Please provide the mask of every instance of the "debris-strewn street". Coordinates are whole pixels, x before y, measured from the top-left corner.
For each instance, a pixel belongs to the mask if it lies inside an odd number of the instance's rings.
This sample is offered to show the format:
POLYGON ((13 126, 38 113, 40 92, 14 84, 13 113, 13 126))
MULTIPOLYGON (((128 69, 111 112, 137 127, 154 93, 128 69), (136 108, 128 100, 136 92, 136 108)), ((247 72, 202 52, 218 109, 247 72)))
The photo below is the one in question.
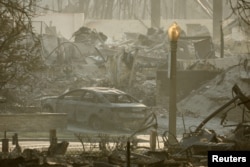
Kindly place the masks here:
POLYGON ((226 151, 234 153, 238 151, 249 151, 250 119, 250 91, 249 16, 241 13, 249 13, 249 3, 242 0, 233 1, 191 1, 179 0, 173 1, 151 0, 101 0, 57 0, 47 1, 43 0, 11 1, 0 0, 0 110, 0 134, 1 138, 0 153, 0 167, 126 167, 197 167, 208 166, 210 151, 226 151))

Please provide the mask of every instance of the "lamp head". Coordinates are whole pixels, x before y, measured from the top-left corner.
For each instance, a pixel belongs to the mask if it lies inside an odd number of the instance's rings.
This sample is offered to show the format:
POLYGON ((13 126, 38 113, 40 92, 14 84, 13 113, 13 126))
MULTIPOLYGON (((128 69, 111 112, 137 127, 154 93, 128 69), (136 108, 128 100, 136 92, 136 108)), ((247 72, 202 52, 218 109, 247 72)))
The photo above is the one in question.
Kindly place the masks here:
POLYGON ((180 35, 181 30, 179 26, 178 26, 176 22, 175 22, 169 27, 168 32, 168 37, 170 41, 177 41, 180 35))

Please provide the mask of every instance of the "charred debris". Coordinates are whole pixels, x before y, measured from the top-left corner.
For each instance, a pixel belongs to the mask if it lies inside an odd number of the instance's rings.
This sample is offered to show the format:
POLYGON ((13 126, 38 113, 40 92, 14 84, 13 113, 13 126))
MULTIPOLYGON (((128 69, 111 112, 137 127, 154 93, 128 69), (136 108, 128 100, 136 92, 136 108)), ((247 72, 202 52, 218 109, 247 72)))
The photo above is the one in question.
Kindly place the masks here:
MULTIPOLYGON (((114 41, 102 33, 87 27, 82 27, 72 35, 73 42, 57 36, 50 31, 41 37, 41 49, 44 65, 42 69, 33 73, 28 86, 24 84, 18 86, 15 92, 9 89, 1 90, 1 104, 4 108, 2 112, 10 114, 21 112, 31 113, 40 112, 39 99, 44 96, 63 92, 66 88, 71 89, 86 86, 95 86, 114 87, 131 93, 153 109, 159 106, 166 107, 168 83, 167 77, 169 45, 165 32, 161 29, 149 28, 147 34, 126 33, 123 41, 114 41), (162 86, 166 84, 167 88, 162 86)), ((81 143, 81 147, 71 148, 68 141, 59 142, 55 131, 50 131, 50 145, 44 149, 22 149, 18 141, 18 134, 14 135, 12 141, 14 148, 10 151, 8 138, 5 133, 2 143, 0 166, 4 167, 19 166, 29 167, 42 166, 70 166, 75 167, 86 166, 111 166, 193 166, 206 165, 207 150, 249 150, 249 136, 250 132, 248 118, 250 107, 249 97, 245 96, 240 87, 236 84, 225 90, 232 90, 233 97, 224 99, 223 104, 218 106, 213 112, 202 111, 208 115, 196 129, 185 130, 181 139, 178 139, 173 143, 168 140, 168 130, 161 134, 151 133, 150 142, 146 147, 139 144, 144 142, 134 138, 135 133, 129 137, 115 137, 107 135, 100 135, 96 137, 80 134, 75 134, 76 139, 81 143), (221 125, 235 127, 228 136, 216 133, 214 129, 207 129, 203 126, 218 115, 222 116, 221 125), (226 116, 233 110, 242 106, 240 123, 225 125, 226 116)), ((212 82, 220 78, 220 83, 216 81, 217 86, 225 80, 227 74, 225 69, 221 69, 210 63, 209 59, 216 59, 220 57, 216 54, 217 46, 213 44, 208 32, 204 27, 198 26, 199 35, 195 37, 188 37, 183 30, 177 49, 178 61, 177 69, 181 77, 177 80, 181 83, 186 80, 185 76, 199 75, 201 79, 197 80, 193 79, 190 85, 181 84, 178 86, 177 97, 181 104, 179 109, 183 109, 185 99, 198 92, 198 88, 208 81, 212 82)), ((241 73, 247 74, 249 70, 248 59, 245 59, 243 64, 239 63, 241 73)), ((241 79, 240 85, 249 84, 248 75, 241 79)), ((155 126, 150 126, 151 130, 157 131, 157 121, 155 126)), ((5 86, 10 87, 13 83, 5 86)))
POLYGON ((69 142, 65 141, 58 142, 56 130, 51 130, 49 139, 50 143, 49 147, 45 147, 36 149, 28 148, 22 150, 22 146, 20 146, 17 132, 12 138, 12 144, 15 146, 9 152, 9 141, 5 132, 2 142, 2 150, 0 163, 2 167, 23 166, 27 167, 42 166, 56 166, 60 167, 77 166, 92 166, 96 167, 103 166, 155 166, 159 167, 170 166, 207 166, 207 151, 216 150, 225 151, 250 150, 249 139, 250 130, 249 120, 250 98, 244 94, 236 83, 232 89, 233 98, 220 107, 203 120, 197 127, 190 127, 189 130, 185 130, 181 139, 178 139, 174 136, 176 140, 174 141, 168 139, 168 130, 161 134, 157 134, 157 123, 151 131, 149 144, 145 144, 144 140, 138 140, 138 138, 134 137, 135 133, 130 136, 113 136, 105 134, 100 134, 97 136, 75 133, 75 136, 82 146, 69 147, 69 142), (204 128, 207 122, 219 115, 221 116, 221 124, 224 127, 233 127, 232 131, 226 135, 217 134, 213 129, 204 128), (230 112, 234 112, 237 105, 242 107, 241 113, 236 113, 242 115, 241 122, 236 124, 227 124, 226 120, 227 116, 230 112))

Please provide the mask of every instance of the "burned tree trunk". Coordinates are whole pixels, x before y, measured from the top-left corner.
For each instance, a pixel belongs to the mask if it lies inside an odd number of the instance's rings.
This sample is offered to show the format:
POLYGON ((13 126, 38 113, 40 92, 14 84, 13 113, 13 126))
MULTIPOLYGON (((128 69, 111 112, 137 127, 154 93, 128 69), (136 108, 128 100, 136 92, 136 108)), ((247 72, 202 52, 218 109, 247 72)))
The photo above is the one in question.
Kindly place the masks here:
POLYGON ((105 16, 106 19, 112 19, 113 13, 114 0, 108 0, 107 5, 105 16))
POLYGON ((41 58, 39 52, 40 43, 39 40, 33 32, 32 30, 31 19, 34 13, 31 9, 33 9, 33 3, 25 3, 20 0, 15 1, 0 1, 1 16, 0 19, 0 56, 1 54, 0 63, 0 90, 7 84, 11 82, 15 82, 19 80, 20 77, 23 83, 32 76, 27 74, 32 70, 34 70, 39 68, 41 64, 41 58))

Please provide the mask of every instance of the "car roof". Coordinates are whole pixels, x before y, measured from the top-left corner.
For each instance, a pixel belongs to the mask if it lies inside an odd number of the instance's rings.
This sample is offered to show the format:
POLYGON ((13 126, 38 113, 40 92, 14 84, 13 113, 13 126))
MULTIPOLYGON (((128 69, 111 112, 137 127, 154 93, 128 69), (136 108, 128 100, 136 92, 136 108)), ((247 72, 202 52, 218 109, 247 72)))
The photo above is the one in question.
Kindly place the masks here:
POLYGON ((120 90, 114 88, 104 87, 83 87, 79 89, 82 90, 88 90, 93 91, 98 93, 107 94, 126 94, 126 93, 120 90))

